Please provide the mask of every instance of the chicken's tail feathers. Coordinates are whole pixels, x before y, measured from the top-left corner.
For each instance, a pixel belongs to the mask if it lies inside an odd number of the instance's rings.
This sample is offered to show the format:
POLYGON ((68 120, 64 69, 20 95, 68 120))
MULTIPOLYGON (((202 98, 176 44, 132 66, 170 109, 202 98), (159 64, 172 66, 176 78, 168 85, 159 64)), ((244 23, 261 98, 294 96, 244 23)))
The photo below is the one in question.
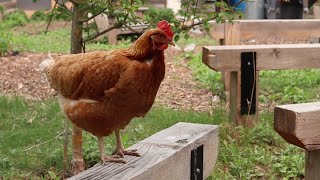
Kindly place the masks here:
POLYGON ((50 51, 48 54, 48 58, 43 60, 39 65, 39 67, 41 71, 45 71, 47 67, 54 63, 54 61, 52 57, 50 51))

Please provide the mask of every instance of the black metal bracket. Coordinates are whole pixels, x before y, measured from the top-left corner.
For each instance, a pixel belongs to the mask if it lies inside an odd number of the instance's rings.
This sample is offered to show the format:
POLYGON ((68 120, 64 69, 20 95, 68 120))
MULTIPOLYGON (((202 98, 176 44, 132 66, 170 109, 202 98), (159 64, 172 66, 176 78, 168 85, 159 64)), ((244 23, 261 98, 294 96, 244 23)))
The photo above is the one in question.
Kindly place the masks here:
POLYGON ((203 145, 202 145, 197 148, 191 151, 191 164, 190 179, 193 180, 203 180, 203 145))
POLYGON ((241 55, 241 115, 254 114, 256 113, 256 74, 257 76, 256 69, 256 52, 242 52, 241 55))

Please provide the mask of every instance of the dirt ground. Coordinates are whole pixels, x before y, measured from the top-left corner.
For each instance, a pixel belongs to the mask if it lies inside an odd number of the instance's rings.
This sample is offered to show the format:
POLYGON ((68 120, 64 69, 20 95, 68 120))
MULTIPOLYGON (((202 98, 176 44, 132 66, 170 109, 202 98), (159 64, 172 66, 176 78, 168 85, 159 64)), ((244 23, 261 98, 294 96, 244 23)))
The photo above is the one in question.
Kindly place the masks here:
MULTIPOLYGON (((22 53, 16 56, 0 57, 0 65, 1 69, 0 74, 0 94, 6 94, 22 96, 32 100, 40 100, 54 97, 58 94, 49 86, 44 76, 38 67, 39 63, 46 58, 47 54, 39 53, 22 53)), ((172 49, 168 49, 166 52, 166 76, 159 90, 156 100, 156 105, 163 105, 175 109, 202 111, 211 111, 213 105, 212 102, 214 94, 207 89, 202 87, 192 79, 191 71, 184 65, 184 61, 178 64, 171 59, 178 53, 172 49)))

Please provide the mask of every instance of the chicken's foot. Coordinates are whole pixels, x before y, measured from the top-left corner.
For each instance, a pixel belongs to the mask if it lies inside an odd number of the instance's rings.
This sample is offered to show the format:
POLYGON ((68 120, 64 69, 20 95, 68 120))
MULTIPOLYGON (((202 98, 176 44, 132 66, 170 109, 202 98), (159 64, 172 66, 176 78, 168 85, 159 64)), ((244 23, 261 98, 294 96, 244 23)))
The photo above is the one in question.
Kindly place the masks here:
POLYGON ((123 145, 120 133, 120 130, 119 129, 115 130, 117 145, 115 152, 113 154, 121 156, 123 159, 124 155, 134 156, 141 157, 141 156, 137 151, 137 149, 129 150, 125 150, 123 145))
POLYGON ((102 165, 104 165, 108 162, 122 163, 126 163, 126 161, 122 159, 119 159, 122 157, 118 155, 107 156, 105 153, 103 138, 101 137, 97 137, 98 139, 100 153, 100 157, 101 159, 102 165))

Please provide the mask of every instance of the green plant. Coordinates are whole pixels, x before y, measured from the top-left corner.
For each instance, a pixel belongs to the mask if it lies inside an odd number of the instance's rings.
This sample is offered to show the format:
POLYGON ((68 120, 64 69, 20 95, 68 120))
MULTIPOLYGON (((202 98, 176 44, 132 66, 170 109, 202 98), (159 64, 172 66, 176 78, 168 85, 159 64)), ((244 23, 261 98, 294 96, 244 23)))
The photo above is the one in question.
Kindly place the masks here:
POLYGON ((39 11, 34 12, 31 17, 31 20, 36 21, 47 21, 49 18, 48 13, 46 13, 46 12, 42 10, 37 10, 39 11))
POLYGON ((5 10, 3 6, 0 5, 0 13, 1 15, 4 11, 5 10))
POLYGON ((286 70, 278 71, 280 70, 268 71, 261 71, 259 81, 261 94, 260 99, 264 100, 264 102, 269 103, 269 101, 273 101, 283 103, 300 103, 309 101, 313 101, 319 98, 318 94, 320 87, 320 70, 314 69, 308 70, 286 70))
POLYGON ((1 27, 0 29, 0 56, 2 56, 6 55, 9 51, 11 47, 12 34, 8 32, 1 30, 1 27))
POLYGON ((156 23, 162 20, 165 20, 172 24, 174 24, 173 29, 173 31, 177 31, 177 27, 178 28, 180 24, 178 20, 175 17, 173 10, 168 8, 160 8, 150 7, 150 8, 144 15, 144 19, 148 22, 150 22, 151 27, 156 27, 156 23))
POLYGON ((61 6, 57 6, 57 7, 53 9, 50 13, 47 14, 48 18, 47 16, 48 19, 51 15, 52 17, 52 19, 55 20, 70 21, 72 18, 71 13, 67 11, 62 7, 61 6))
POLYGON ((3 22, 4 22, 2 26, 8 28, 12 28, 12 27, 24 25, 25 23, 29 22, 29 20, 27 16, 23 11, 19 10, 18 10, 16 11, 15 11, 6 15, 3 20, 3 22))
POLYGON ((303 167, 304 161, 303 150, 297 147, 288 144, 280 137, 277 134, 273 129, 273 114, 266 112, 260 114, 260 121, 254 128, 235 127, 231 124, 225 123, 220 124, 219 133, 220 139, 218 161, 217 165, 210 179, 291 179, 300 179, 303 174, 303 167))

